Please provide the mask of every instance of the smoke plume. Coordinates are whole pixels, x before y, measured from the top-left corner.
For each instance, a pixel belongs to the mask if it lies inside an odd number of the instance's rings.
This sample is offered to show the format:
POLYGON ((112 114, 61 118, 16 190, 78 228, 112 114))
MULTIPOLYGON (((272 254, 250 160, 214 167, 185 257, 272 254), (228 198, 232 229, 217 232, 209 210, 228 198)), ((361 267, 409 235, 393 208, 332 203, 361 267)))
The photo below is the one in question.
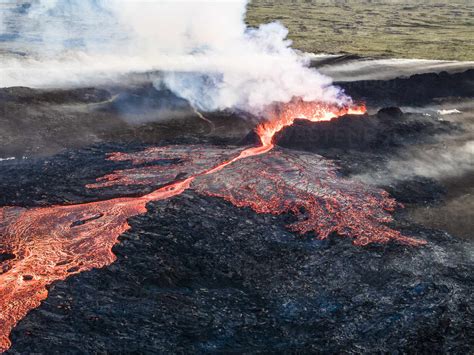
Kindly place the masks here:
POLYGON ((262 25, 257 28, 248 28, 245 23, 246 0, 195 1, 173 0, 140 1, 122 0, 36 0, 7 7, 0 18, 0 38, 5 38, 0 48, 0 87, 13 86, 49 87, 90 85, 120 79, 124 75, 134 73, 151 73, 156 87, 166 87, 199 109, 207 111, 230 108, 256 112, 272 102, 287 102, 294 96, 331 103, 346 104, 351 100, 332 84, 331 79, 308 67, 309 59, 291 48, 287 28, 276 22, 262 25), (12 53, 4 53, 6 47, 12 53))

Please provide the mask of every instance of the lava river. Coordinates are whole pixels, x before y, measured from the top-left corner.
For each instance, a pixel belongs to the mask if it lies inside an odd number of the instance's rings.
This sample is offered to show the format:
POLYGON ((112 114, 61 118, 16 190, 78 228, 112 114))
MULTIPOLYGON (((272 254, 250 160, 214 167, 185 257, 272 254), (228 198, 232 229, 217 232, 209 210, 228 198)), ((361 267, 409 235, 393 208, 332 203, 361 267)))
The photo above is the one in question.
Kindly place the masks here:
POLYGON ((310 102, 294 101, 279 109, 274 118, 256 127, 262 145, 245 148, 227 148, 202 145, 154 147, 135 153, 113 153, 107 159, 131 161, 136 167, 116 171, 87 186, 91 189, 103 189, 119 185, 137 185, 158 186, 155 191, 140 197, 125 197, 90 203, 33 208, 11 207, 0 208, 0 258, 0 305, 0 352, 10 347, 9 334, 16 323, 47 297, 47 286, 53 282, 84 271, 109 265, 116 259, 112 249, 119 236, 130 228, 127 219, 145 213, 147 202, 170 198, 190 188, 204 195, 222 198, 239 207, 249 207, 258 213, 293 214, 296 221, 287 227, 298 233, 312 232, 319 238, 325 238, 332 232, 352 238, 357 246, 375 242, 382 243, 393 240, 410 245, 420 245, 426 242, 404 236, 384 224, 392 220, 389 213, 398 205, 386 192, 339 177, 333 163, 313 154, 297 153, 273 147, 273 135, 299 117, 313 121, 329 120, 345 114, 363 114, 365 107, 337 108, 310 102), (174 161, 171 165, 156 164, 163 160, 174 161))

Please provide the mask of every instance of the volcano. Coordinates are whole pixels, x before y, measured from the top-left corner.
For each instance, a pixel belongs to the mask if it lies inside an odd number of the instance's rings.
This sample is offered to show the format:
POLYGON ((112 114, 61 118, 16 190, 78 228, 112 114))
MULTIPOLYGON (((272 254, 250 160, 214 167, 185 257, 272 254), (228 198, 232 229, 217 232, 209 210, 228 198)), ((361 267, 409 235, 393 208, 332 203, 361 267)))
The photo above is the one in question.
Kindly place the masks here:
POLYGON ((423 353, 472 354, 474 347, 473 291, 474 149, 474 61, 452 61, 469 58, 468 21, 472 9, 467 5, 377 4, 377 12, 358 4, 266 4, 246 0, 216 1, 21 0, 0 5, 0 353, 95 353, 319 353, 423 353), (325 51, 344 54, 311 54, 300 50, 325 51), (341 13, 358 14, 345 23, 341 13), (430 25, 427 10, 437 22, 430 25))
MULTIPOLYGON (((467 302, 471 280, 468 270, 468 243, 412 223, 401 202, 414 206, 445 198, 445 188, 433 180, 418 178, 378 186, 353 177, 368 171, 377 171, 392 154, 414 144, 433 144, 433 137, 463 134, 459 124, 416 113, 408 114, 397 108, 386 108, 370 115, 364 105, 340 107, 296 99, 287 104, 268 107, 266 120, 255 125, 251 119, 246 123, 250 132, 226 113, 208 113, 187 117, 188 138, 170 136, 157 144, 142 136, 140 145, 124 136, 91 147, 74 148, 53 157, 3 161, 3 205, 1 209, 0 288, 2 351, 35 351, 49 347, 42 339, 53 337, 56 350, 62 349, 63 331, 73 328, 91 340, 86 347, 76 337, 68 343, 67 350, 105 351, 122 342, 116 335, 106 342, 94 327, 101 323, 110 334, 119 334, 118 323, 137 340, 121 349, 136 350, 206 349, 212 345, 222 350, 239 348, 253 339, 246 329, 259 333, 256 348, 268 348, 275 337, 284 337, 286 349, 341 349, 348 340, 333 346, 309 338, 318 323, 327 329, 319 334, 330 339, 338 334, 338 326, 354 325, 350 344, 372 350, 381 346, 371 330, 368 339, 361 338, 375 319, 383 319, 372 331, 390 328, 390 314, 403 315, 408 321, 398 321, 399 330, 389 330, 390 337, 408 337, 407 349, 424 349, 426 337, 437 337, 449 327, 466 330, 459 308, 467 302), (233 313, 222 317, 222 324, 186 330, 198 309, 208 313, 214 306, 233 313), (159 336, 148 335, 152 343, 137 334, 147 332, 134 322, 149 322, 145 315, 158 308, 162 313, 149 324, 159 336), (133 299, 144 300, 121 316, 117 312, 133 299), (293 340, 282 334, 298 324, 302 332, 293 340), (229 128, 229 122, 235 122, 233 136, 220 130, 223 123, 229 128), (456 267, 456 276, 443 273, 449 262, 456 267), (49 325, 51 317, 59 317, 62 329, 49 325), (449 285, 455 285, 461 296, 452 297, 449 285), (361 311, 366 315, 362 323, 353 323, 361 311), (433 256, 443 249, 444 260, 433 256), (168 332, 180 335, 176 339, 165 336, 168 332), (236 312, 242 312, 244 319, 234 319, 236 312), (420 317, 420 324, 411 322, 412 317, 420 317), (191 305, 177 310, 182 301, 191 305), (431 307, 430 315, 423 313, 424 307, 431 307), (381 302, 389 296, 389 305, 381 302)), ((106 89, 93 89, 100 95, 91 107, 89 94, 86 99, 74 93, 28 91, 28 103, 11 89, 2 104, 20 107, 64 106, 64 97, 97 112, 116 115, 106 89)), ((436 346, 464 347, 464 338, 445 334, 436 346)), ((147 123, 138 130, 159 128, 147 123)), ((394 347, 386 338, 386 350, 394 347)))

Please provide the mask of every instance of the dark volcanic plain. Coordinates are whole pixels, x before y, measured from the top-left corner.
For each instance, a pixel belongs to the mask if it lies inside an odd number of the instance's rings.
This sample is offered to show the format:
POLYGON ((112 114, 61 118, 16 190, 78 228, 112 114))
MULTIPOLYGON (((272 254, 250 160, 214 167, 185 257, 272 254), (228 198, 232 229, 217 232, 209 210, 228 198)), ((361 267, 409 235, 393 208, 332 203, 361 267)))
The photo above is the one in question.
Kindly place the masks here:
MULTIPOLYGON (((410 209, 442 205, 450 194, 451 185, 441 178, 417 175, 391 178, 387 163, 406 150, 455 141, 469 133, 468 125, 433 114, 402 112, 397 106, 424 107, 474 98, 474 70, 456 74, 428 74, 387 81, 340 83, 352 97, 368 103, 370 115, 363 118, 347 116, 331 122, 315 123, 300 121, 276 135, 276 145, 289 149, 311 152, 336 161, 342 175, 352 179, 367 175, 385 177, 372 182, 388 191, 409 208, 397 210, 392 227, 429 242, 425 247, 410 247, 392 243, 386 245, 354 246, 349 239, 333 235, 323 241, 289 232, 285 226, 293 221, 290 215, 257 214, 248 208, 238 208, 221 199, 201 196, 191 190, 167 200, 148 203, 146 214, 132 218, 129 222, 132 227, 113 249, 118 259, 110 266, 73 276, 50 286, 48 298, 21 321, 12 332, 10 353, 121 352, 153 353, 292 352, 358 353, 369 352, 470 353, 474 349, 472 221, 459 235, 414 222, 410 209)), ((254 119, 224 112, 206 115, 210 122, 199 118, 184 102, 165 91, 157 91, 147 83, 133 86, 51 91, 14 88, 0 90, 1 157, 15 156, 16 160, 0 161, 0 205, 40 206, 101 200, 117 196, 143 195, 155 186, 117 186, 112 189, 87 190, 85 185, 112 171, 129 167, 129 163, 105 160, 107 152, 140 150, 151 145, 202 143, 237 145, 252 142, 254 119)), ((473 186, 469 171, 460 171, 456 177, 466 191, 473 186)))

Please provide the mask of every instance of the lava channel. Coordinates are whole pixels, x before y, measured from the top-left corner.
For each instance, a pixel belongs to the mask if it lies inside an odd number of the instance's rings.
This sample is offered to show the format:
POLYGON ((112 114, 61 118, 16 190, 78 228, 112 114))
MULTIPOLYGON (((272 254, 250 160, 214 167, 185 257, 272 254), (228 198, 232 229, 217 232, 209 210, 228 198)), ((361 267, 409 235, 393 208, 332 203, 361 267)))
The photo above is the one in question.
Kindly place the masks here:
POLYGON ((273 111, 273 118, 255 128, 262 145, 245 148, 223 148, 199 145, 156 147, 136 153, 113 153, 107 158, 115 161, 130 160, 136 167, 108 174, 87 187, 97 189, 136 185, 157 186, 155 190, 140 197, 125 197, 83 204, 32 208, 10 207, 0 208, 0 255, 7 255, 0 263, 0 352, 10 347, 9 335, 15 324, 47 297, 46 287, 53 282, 81 272, 108 265, 116 259, 112 249, 119 236, 130 228, 127 219, 146 212, 146 203, 175 196, 190 188, 203 195, 220 197, 239 207, 249 207, 258 213, 292 213, 297 219, 288 228, 299 233, 314 232, 318 238, 325 238, 332 232, 352 238, 357 245, 394 240, 409 245, 420 245, 426 242, 407 237, 384 225, 392 219, 389 213, 398 205, 386 192, 338 177, 333 163, 317 156, 274 148, 272 139, 275 133, 300 118, 316 121, 328 120, 346 114, 363 114, 365 107, 341 108, 296 100, 273 111))

